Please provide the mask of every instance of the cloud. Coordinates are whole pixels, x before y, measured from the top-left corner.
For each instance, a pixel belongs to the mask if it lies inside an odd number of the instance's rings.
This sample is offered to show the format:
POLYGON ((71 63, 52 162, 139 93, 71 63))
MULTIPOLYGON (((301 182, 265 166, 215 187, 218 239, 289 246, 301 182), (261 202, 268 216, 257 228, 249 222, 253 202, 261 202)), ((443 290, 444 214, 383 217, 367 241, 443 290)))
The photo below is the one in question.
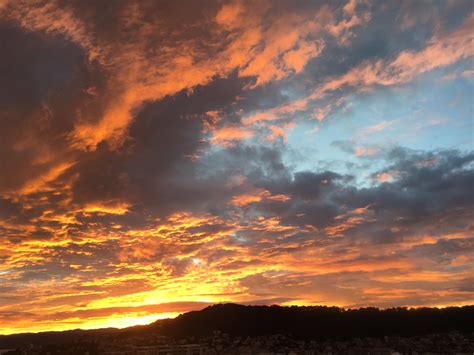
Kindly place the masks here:
MULTIPOLYGON (((401 120, 383 112, 384 101, 398 100, 402 84, 420 93, 420 101, 403 101, 403 116, 438 108, 416 79, 428 72, 434 79, 428 83, 442 103, 462 97, 471 83, 461 78, 469 73, 472 16, 464 14, 469 2, 451 7, 439 3, 424 17, 425 4, 408 16, 410 6, 357 1, 322 3, 316 2, 229 1, 204 4, 113 1, 4 1, 0 8, 0 37, 2 45, 0 102, 0 274, 2 278, 0 316, 8 325, 5 332, 109 326, 123 313, 119 326, 144 323, 223 300, 242 303, 331 304, 350 306, 442 305, 472 302, 468 285, 472 271, 472 217, 473 153, 459 142, 469 127, 464 118, 469 110, 462 102, 440 109, 448 119, 441 133, 432 126, 424 136, 402 137, 398 147, 364 140, 389 132, 401 120), (317 127, 318 133, 310 136, 308 127, 317 127), (456 73, 450 80, 439 80, 449 73, 456 73)), ((413 136, 411 125, 405 130, 413 136)))
POLYGON ((331 23, 328 27, 329 32, 336 37, 339 41, 343 43, 347 43, 347 42, 353 34, 352 29, 357 26, 363 25, 370 21, 371 17, 371 13, 368 5, 371 2, 367 1, 350 0, 344 5, 342 9, 343 15, 343 20, 339 22, 335 23, 331 23), (362 4, 363 10, 358 10, 361 6, 362 4))
POLYGON ((419 51, 402 51, 396 58, 389 62, 382 60, 364 63, 348 72, 344 75, 327 82, 323 85, 319 92, 323 93, 330 90, 335 90, 344 86, 349 85, 361 89, 374 85, 383 85, 385 86, 403 84, 412 80, 416 77, 422 74, 435 69, 448 66, 460 60, 469 58, 474 54, 470 45, 472 39, 472 35, 470 29, 474 21, 474 17, 470 16, 459 28, 453 31, 434 36, 425 48, 419 51))
POLYGON ((237 69, 242 77, 257 77, 256 85, 283 78, 292 72, 300 72, 306 61, 320 53, 323 45, 308 42, 307 36, 317 34, 317 30, 328 15, 328 9, 324 8, 311 19, 307 16, 278 14, 270 19, 269 25, 263 22, 270 5, 263 2, 250 11, 243 3, 227 4, 217 11, 214 24, 192 16, 186 19, 191 23, 201 26, 203 32, 209 36, 210 43, 204 43, 196 36, 188 36, 188 32, 175 28, 170 37, 165 36, 166 27, 174 25, 158 17, 148 21, 144 19, 146 14, 155 13, 152 3, 111 5, 101 9, 87 2, 88 11, 78 10, 72 5, 62 6, 54 1, 45 6, 39 1, 31 3, 16 3, 7 5, 6 17, 20 23, 23 28, 32 31, 41 31, 47 34, 60 34, 84 49, 90 62, 100 64, 107 74, 108 102, 101 116, 85 116, 77 122, 70 136, 74 147, 79 149, 94 150, 101 141, 107 140, 111 146, 116 147, 122 144, 135 111, 149 100, 159 100, 169 95, 173 95, 183 90, 191 90, 197 86, 207 84, 216 76, 224 77, 237 69), (217 52, 211 47, 212 40, 222 40, 221 33, 215 36, 214 25, 222 26, 226 34, 223 51, 217 52), (107 12, 108 20, 104 25, 108 31, 101 32, 95 19, 99 10, 107 12), (123 36, 134 32, 141 41, 135 42, 127 41, 123 36), (164 52, 155 47, 156 37, 163 41, 164 52), (157 68, 153 64, 158 62, 162 63, 157 68))
POLYGON ((283 202, 289 199, 289 197, 281 194, 277 195, 271 195, 267 190, 261 189, 255 189, 255 190, 247 193, 234 196, 231 201, 231 204, 241 207, 249 205, 249 204, 261 202, 264 199, 274 201, 279 201, 283 202))
POLYGON ((222 127, 212 131, 211 144, 225 146, 235 144, 235 142, 243 140, 252 137, 255 133, 251 130, 233 127, 222 127))
MULTIPOLYGON (((1 23, 1 36, 6 55, 0 68, 5 85, 1 85, 2 139, 0 144, 2 155, 2 178, 0 182, 0 192, 23 189, 31 192, 37 187, 53 179, 69 166, 75 164, 75 158, 69 149, 64 137, 74 125, 74 112, 77 108, 88 105, 88 109, 97 109, 96 105, 89 102, 84 90, 87 85, 87 79, 92 73, 82 62, 83 58, 79 49, 72 45, 57 46, 54 42, 37 35, 28 36, 15 26, 1 23), (49 74, 53 69, 55 74, 49 74), (31 63, 33 56, 36 60, 31 63)), ((102 79, 99 73, 94 73, 98 82, 102 79)))
POLYGON ((246 125, 269 120, 280 120, 299 112, 304 112, 316 106, 315 117, 321 121, 336 107, 340 106, 345 100, 344 96, 338 97, 337 101, 321 107, 315 104, 335 93, 348 88, 358 91, 365 91, 376 85, 383 86, 392 86, 405 84, 412 81, 420 75, 437 69, 449 67, 455 63, 472 57, 474 53, 471 46, 472 36, 470 29, 474 20, 472 16, 468 16, 462 24, 456 29, 434 35, 421 50, 405 50, 400 52, 392 59, 367 59, 344 73, 327 78, 307 95, 266 110, 260 111, 244 116, 242 120, 246 125))
POLYGON ((384 130, 389 127, 393 125, 394 123, 393 121, 389 121, 383 120, 373 125, 366 128, 365 128, 363 132, 366 134, 371 134, 379 132, 384 130))
POLYGON ((295 174, 292 180, 285 179, 271 182, 262 182, 261 186, 267 188, 270 192, 288 195, 290 199, 278 206, 271 203, 261 204, 262 212, 275 213, 281 217, 283 222, 296 226, 312 225, 318 228, 328 228, 346 235, 350 229, 352 234, 384 242, 399 241, 398 235, 418 234, 425 228, 433 234, 432 223, 440 223, 446 218, 458 220, 459 226, 469 227, 468 217, 470 208, 468 187, 472 179, 472 171, 469 167, 473 159, 471 154, 463 155, 455 151, 441 152, 437 154, 412 152, 401 149, 394 149, 388 154, 394 163, 373 175, 381 183, 369 188, 357 188, 351 185, 351 178, 328 172, 317 174, 307 172, 295 174), (368 221, 339 217, 348 209, 367 208, 375 213, 368 221), (351 224, 341 224, 344 220, 351 224))
POLYGON ((378 154, 379 150, 375 147, 356 147, 355 150, 355 155, 360 157, 369 156, 373 156, 377 154, 378 154))
MULTIPOLYGON (((55 287, 64 290, 59 298, 44 289, 35 301, 40 308, 56 304, 66 305, 52 316, 34 315, 45 327, 53 321, 62 321, 65 325, 76 316, 88 319, 89 325, 105 321, 119 312, 126 314, 134 322, 145 314, 152 317, 171 308, 140 305, 142 297, 194 297, 198 294, 215 295, 204 297, 211 302, 223 297, 244 303, 263 297, 281 297, 305 304, 314 302, 323 304, 392 306, 401 303, 413 305, 461 302, 469 296, 465 293, 446 292, 448 274, 451 287, 454 275, 461 288, 469 269, 469 261, 461 258, 471 246, 469 215, 472 206, 469 188, 472 183, 472 155, 451 151, 428 153, 397 148, 387 153, 387 167, 378 173, 396 170, 400 173, 391 180, 366 188, 354 187, 352 178, 332 172, 301 172, 292 175, 280 170, 279 155, 271 150, 230 147, 215 153, 235 163, 255 161, 254 169, 240 170, 247 178, 226 188, 239 193, 227 197, 229 204, 216 214, 177 213, 162 219, 145 215, 134 207, 128 207, 126 213, 100 210, 77 212, 74 217, 84 225, 80 230, 69 229, 69 237, 49 244, 39 240, 27 245, 24 240, 14 257, 7 253, 3 269, 7 272, 6 285, 11 287, 5 296, 21 301, 16 292, 18 283, 27 281, 38 288, 53 276, 59 278, 55 287), (226 276, 217 283, 204 275, 227 271, 226 276), (399 289, 391 293, 383 293, 382 289, 399 289), (129 306, 122 306, 124 297, 130 301, 129 306), (259 187, 249 190, 249 181, 259 187), (454 273, 451 264, 454 259, 457 269, 454 273), (431 270, 429 278, 424 270, 431 270), (71 302, 77 303, 71 310, 71 302)), ((21 328, 21 316, 13 324, 21 328)), ((41 227, 45 221, 44 216, 37 221, 41 227)), ((11 203, 13 216, 18 214, 11 203)), ((197 306, 191 302, 189 310, 197 306)))

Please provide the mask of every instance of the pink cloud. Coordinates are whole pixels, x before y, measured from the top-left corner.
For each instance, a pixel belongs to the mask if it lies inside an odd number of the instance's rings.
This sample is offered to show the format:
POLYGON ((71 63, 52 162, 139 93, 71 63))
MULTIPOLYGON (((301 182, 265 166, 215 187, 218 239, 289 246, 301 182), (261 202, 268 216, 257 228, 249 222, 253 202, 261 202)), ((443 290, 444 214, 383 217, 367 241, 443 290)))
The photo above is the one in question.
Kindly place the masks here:
POLYGON ((379 153, 379 149, 376 147, 356 147, 355 150, 355 155, 359 157, 369 156, 373 156, 378 154, 379 153))
POLYGON ((223 127, 212 130, 212 136, 210 140, 211 144, 225 146, 225 147, 235 145, 239 141, 250 138, 254 135, 254 131, 246 128, 241 128, 237 127, 227 126, 228 127, 223 127))
POLYGON ((280 126, 274 125, 269 125, 268 128, 269 128, 271 132, 266 138, 269 142, 274 142, 276 139, 281 138, 284 144, 286 142, 286 138, 287 138, 286 134, 287 130, 289 130, 295 128, 296 126, 293 122, 289 122, 280 126))
POLYGON ((474 56, 474 51, 472 45, 472 41, 474 37, 472 30, 474 23, 474 15, 472 15, 455 31, 438 35, 433 37, 425 48, 420 51, 413 51, 407 50, 400 53, 394 60, 389 62, 382 60, 378 60, 374 62, 366 62, 352 69, 344 75, 329 81, 324 84, 320 90, 322 92, 333 90, 347 85, 356 87, 360 89, 373 85, 383 85, 387 86, 407 83, 422 74, 435 69, 448 66, 462 59, 464 59, 474 56))
POLYGON ((397 178, 399 176, 399 172, 395 171, 385 171, 387 172, 383 172, 376 175, 376 179, 379 183, 390 182, 397 178))
MULTIPOLYGON (((329 79, 321 85, 315 88, 309 95, 265 111, 258 112, 243 118, 244 124, 250 124, 262 121, 283 119, 286 115, 307 109, 311 102, 321 99, 330 92, 346 86, 352 86, 359 90, 366 90, 374 85, 382 85, 387 86, 404 84, 413 80, 418 76, 429 71, 448 66, 460 60, 472 57, 474 53, 472 43, 473 37, 474 15, 471 15, 459 28, 451 32, 436 35, 430 40, 425 48, 419 51, 402 51, 393 61, 377 60, 373 62, 367 61, 352 69, 343 75, 329 79)), ((315 119, 323 120, 331 110, 329 105, 315 108, 315 119)), ((389 123, 382 123, 377 127, 373 127, 373 132, 389 127, 389 123)))

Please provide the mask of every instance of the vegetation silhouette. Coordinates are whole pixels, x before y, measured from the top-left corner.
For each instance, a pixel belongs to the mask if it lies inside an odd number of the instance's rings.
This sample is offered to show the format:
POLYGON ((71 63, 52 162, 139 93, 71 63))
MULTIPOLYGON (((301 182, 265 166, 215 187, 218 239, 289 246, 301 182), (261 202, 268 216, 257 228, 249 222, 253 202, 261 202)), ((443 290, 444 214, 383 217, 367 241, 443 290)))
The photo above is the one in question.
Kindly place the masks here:
POLYGON ((450 332, 454 331, 469 334, 474 332, 474 306, 439 308, 418 308, 414 309, 402 308, 379 309, 375 308, 345 309, 336 307, 314 306, 247 306, 236 304, 217 304, 198 311, 189 312, 172 319, 159 320, 151 324, 120 329, 110 328, 91 330, 73 330, 61 332, 26 333, 0 336, 0 348, 15 348, 28 344, 43 345, 79 341, 88 341, 93 338, 112 337, 144 336, 158 334, 173 338, 195 337, 196 338, 213 336, 218 331, 233 336, 251 337, 277 334, 288 335, 294 338, 309 340, 339 339, 392 336, 400 336, 407 337, 450 332))
POLYGON ((164 335, 175 337, 193 336, 199 337, 212 335, 215 330, 235 336, 255 336, 275 334, 289 334, 296 338, 309 339, 397 336, 412 336, 454 331, 465 332, 474 332, 474 306, 439 308, 398 308, 382 309, 374 308, 344 309, 336 307, 314 306, 247 306, 235 304, 217 304, 198 311, 188 312, 174 319, 158 321, 151 325, 164 335))

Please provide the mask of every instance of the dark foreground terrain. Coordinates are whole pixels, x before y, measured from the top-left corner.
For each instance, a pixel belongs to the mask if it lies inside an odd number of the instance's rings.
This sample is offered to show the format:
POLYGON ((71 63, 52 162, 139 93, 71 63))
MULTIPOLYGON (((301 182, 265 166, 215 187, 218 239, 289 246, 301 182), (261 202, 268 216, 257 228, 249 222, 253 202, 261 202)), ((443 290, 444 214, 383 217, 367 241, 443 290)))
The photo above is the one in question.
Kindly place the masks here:
POLYGON ((474 354, 474 306, 412 309, 400 308, 381 310, 374 308, 346 310, 335 307, 311 307, 245 306, 233 304, 219 304, 197 311, 186 313, 174 319, 161 320, 146 326, 119 329, 81 330, 0 336, 0 349, 13 349, 6 354, 107 354, 111 355, 194 354, 327 354, 331 353, 372 354, 421 353, 444 354, 474 354))

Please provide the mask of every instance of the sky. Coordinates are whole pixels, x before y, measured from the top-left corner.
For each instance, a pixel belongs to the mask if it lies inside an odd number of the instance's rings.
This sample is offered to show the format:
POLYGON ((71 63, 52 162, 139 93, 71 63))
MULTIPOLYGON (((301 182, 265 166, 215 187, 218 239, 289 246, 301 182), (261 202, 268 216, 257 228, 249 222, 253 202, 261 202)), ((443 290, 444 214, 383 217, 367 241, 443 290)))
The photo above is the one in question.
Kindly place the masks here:
POLYGON ((81 328, 120 327, 146 323, 223 301, 247 304, 320 305, 347 307, 447 306, 474 304, 474 177, 473 60, 474 14, 472 1, 274 0, 237 1, 152 0, 0 0, 0 334, 81 328))

